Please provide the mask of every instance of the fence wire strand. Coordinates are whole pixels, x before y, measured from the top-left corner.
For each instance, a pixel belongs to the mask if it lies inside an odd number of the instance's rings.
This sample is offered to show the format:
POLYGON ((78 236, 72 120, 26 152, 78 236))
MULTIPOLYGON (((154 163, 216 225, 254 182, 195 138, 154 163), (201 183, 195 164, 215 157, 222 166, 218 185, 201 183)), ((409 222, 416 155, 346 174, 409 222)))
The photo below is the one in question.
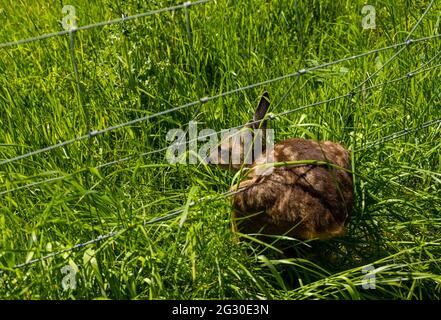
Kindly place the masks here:
MULTIPOLYGON (((193 2, 189 1, 185 3, 179 5, 153 10, 146 12, 107 21, 104 21, 75 28, 75 31, 81 31, 114 24, 141 18, 162 13, 167 12, 174 11, 187 8, 191 6, 202 4, 213 1, 214 0, 199 0, 193 2)), ((70 30, 66 30, 64 31, 54 32, 24 39, 4 43, 0 43, 0 49, 3 48, 11 47, 29 43, 39 41, 50 38, 62 36, 70 33, 70 30)))
POLYGON ((408 128, 402 130, 383 137, 373 142, 368 143, 356 150, 354 151, 359 152, 365 150, 384 143, 388 141, 394 140, 400 137, 405 136, 406 136, 411 133, 414 133, 421 130, 441 123, 441 119, 434 119, 436 120, 432 120, 428 121, 417 127, 408 129, 408 128))
MULTIPOLYGON (((186 209, 177 209, 168 214, 158 217, 153 218, 147 221, 127 227, 120 228, 115 231, 100 235, 95 238, 58 251, 47 254, 38 258, 33 259, 23 263, 16 265, 9 269, 19 269, 48 259, 68 252, 74 251, 89 245, 93 244, 116 237, 127 231, 131 231, 137 226, 145 226, 170 219, 179 215, 183 213, 186 209)), ((234 191, 228 191, 215 196, 210 196, 202 198, 195 202, 194 200, 187 205, 187 209, 202 203, 210 202, 223 199, 231 196, 237 194, 246 190, 246 188, 242 188, 234 191)), ((6 270, 0 270, 0 276, 4 271, 6 270)))
POLYGON ((403 51, 415 42, 411 37, 423 20, 424 18, 430 10, 433 5, 435 1, 436 0, 432 0, 429 4, 420 18, 410 31, 405 40, 405 46, 402 47, 391 57, 378 69, 369 76, 362 82, 357 86, 353 89, 355 90, 361 87, 366 83, 368 82, 383 69, 387 65, 400 55, 402 51, 403 51))

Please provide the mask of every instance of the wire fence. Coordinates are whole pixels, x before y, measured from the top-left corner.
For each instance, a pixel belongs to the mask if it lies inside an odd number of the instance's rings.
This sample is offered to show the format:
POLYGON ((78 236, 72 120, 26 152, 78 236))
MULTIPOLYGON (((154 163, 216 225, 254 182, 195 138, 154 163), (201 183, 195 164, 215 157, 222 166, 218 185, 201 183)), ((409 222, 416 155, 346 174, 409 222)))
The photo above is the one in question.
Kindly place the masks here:
POLYGON ((168 12, 189 8, 189 7, 210 2, 214 0, 199 0, 197 1, 189 1, 179 5, 153 10, 135 15, 127 16, 121 18, 108 21, 104 21, 75 28, 74 30, 67 30, 45 34, 20 40, 3 43, 0 43, 0 49, 3 48, 12 47, 42 40, 65 35, 72 33, 72 31, 82 31, 86 30, 110 25, 124 22, 158 14, 168 12))
MULTIPOLYGON (((361 88, 357 86, 358 89, 354 90, 347 94, 335 97, 310 104, 297 107, 268 117, 268 120, 272 120, 309 108, 318 106, 347 98, 356 94, 374 89, 390 84, 405 80, 416 75, 441 67, 441 64, 437 64, 433 66, 426 68, 425 67, 437 58, 441 53, 440 51, 422 65, 415 69, 397 78, 381 83, 366 87, 361 88)), ((0 195, 2 195, 24 189, 34 187, 39 185, 63 180, 76 174, 78 174, 87 170, 87 168, 83 168, 72 174, 64 175, 53 177, 40 181, 38 181, 6 190, 0 192, 0 195)), ((131 160, 167 151, 168 147, 164 147, 150 151, 126 157, 95 166, 94 169, 99 169, 131 160)), ((182 143, 187 145, 205 138, 209 138, 210 136, 219 134, 223 131, 220 130, 213 133, 201 136, 196 139, 191 139, 182 143)), ((367 149, 372 146, 379 144, 377 140, 376 142, 369 142, 354 151, 359 151, 367 149)), ((403 129, 408 134, 414 132, 415 129, 403 129)), ((230 129, 242 129, 245 125, 227 128, 230 129)), ((277 101, 276 108, 288 93, 288 90, 278 103, 277 101)), ((429 121, 430 125, 435 125, 437 120, 434 121, 429 121)), ((401 134, 403 131, 400 131, 394 134, 401 134)), ((27 156, 30 154, 34 155, 32 152, 25 155, 27 156)), ((40 149, 39 151, 43 150, 42 152, 47 149, 40 149)), ((73 140, 70 140, 65 142, 68 143, 73 140)), ((65 145, 61 143, 57 145, 65 145)), ((387 140, 383 142, 390 141, 391 140, 387 140)))
MULTIPOLYGON (((63 142, 0 161, 0 165, 5 165, 84 140, 93 138, 100 135, 174 112, 195 106, 201 106, 209 101, 221 98, 232 94, 295 77, 294 81, 276 105, 276 107, 284 100, 300 76, 344 62, 360 58, 387 50, 400 49, 376 71, 346 94, 335 97, 322 101, 294 108, 268 117, 268 120, 273 120, 301 110, 339 100, 348 98, 350 105, 352 97, 356 94, 381 87, 387 84, 408 80, 418 74, 427 72, 441 66, 440 64, 425 68, 439 56, 440 51, 425 63, 413 70, 398 78, 368 87, 364 85, 390 63, 395 60, 404 49, 411 45, 439 38, 441 34, 416 39, 412 39, 413 34, 436 1, 432 0, 418 21, 413 27, 403 42, 365 52, 360 54, 326 63, 291 73, 210 96, 182 105, 99 130, 92 130, 88 127, 88 133, 63 142)), ((0 48, 6 48, 69 34, 71 38, 71 51, 73 64, 81 103, 81 88, 74 56, 74 36, 75 32, 136 19, 152 15, 181 9, 185 9, 187 30, 190 44, 192 43, 192 37, 190 25, 190 18, 188 10, 191 6, 207 3, 213 0, 201 0, 161 9, 155 10, 113 20, 88 25, 70 30, 51 33, 29 38, 0 44, 0 48)), ((12 269, 19 269, 56 256, 85 247, 89 245, 113 238, 136 227, 132 226, 115 230, 74 246, 50 253, 24 263, 15 265, 12 269)), ((441 119, 435 119, 413 128, 405 128, 401 131, 394 133, 372 142, 368 142, 354 151, 364 150, 441 123, 441 119)), ((195 202, 190 202, 185 209, 177 209, 166 215, 152 219, 143 223, 143 225, 148 225, 175 217, 192 207, 199 204, 225 198, 244 191, 245 189, 225 192, 214 197, 204 197, 195 202)), ((83 168, 77 172, 27 184, 6 190, 0 192, 1 195, 47 183, 59 181, 89 169, 83 168)), ((152 154, 166 151, 169 148, 162 148, 119 159, 96 166, 95 168, 98 169, 152 154)), ((245 126, 242 125, 228 129, 237 129, 245 126)), ((195 141, 190 140, 185 142, 187 144, 195 141)), ((197 139, 205 138, 213 134, 211 134, 197 139)), ((0 269, 0 274, 4 272, 0 269)))
MULTIPOLYGON (((316 70, 325 68, 339 63, 348 61, 386 50, 394 49, 398 47, 410 45, 411 44, 407 41, 401 43, 373 50, 357 55, 346 58, 333 61, 285 75, 249 85, 228 91, 215 95, 202 98, 198 100, 149 115, 102 129, 92 131, 87 134, 43 148, 11 158, 0 161, 0 165, 7 164, 62 147, 81 141, 92 138, 99 135, 149 120, 183 109, 195 106, 200 104, 204 104, 209 101, 217 99, 236 93, 254 88, 259 87, 275 82, 302 75, 316 70)), ((413 40, 412 43, 417 43, 441 37, 441 34, 413 40)), ((321 104, 339 99, 343 96, 316 103, 321 104)), ((389 64, 392 60, 389 59, 385 64, 389 64)), ((355 88, 360 92, 360 85, 355 88)), ((297 111, 302 109, 292 111, 297 111)))
POLYGON ((362 151, 372 147, 380 145, 386 142, 394 140, 400 137, 406 136, 407 135, 411 133, 414 133, 427 128, 434 125, 441 124, 441 119, 437 119, 435 120, 427 121, 421 125, 414 128, 406 128, 402 130, 389 135, 385 136, 381 138, 376 141, 369 143, 362 147, 361 147, 355 151, 362 151))

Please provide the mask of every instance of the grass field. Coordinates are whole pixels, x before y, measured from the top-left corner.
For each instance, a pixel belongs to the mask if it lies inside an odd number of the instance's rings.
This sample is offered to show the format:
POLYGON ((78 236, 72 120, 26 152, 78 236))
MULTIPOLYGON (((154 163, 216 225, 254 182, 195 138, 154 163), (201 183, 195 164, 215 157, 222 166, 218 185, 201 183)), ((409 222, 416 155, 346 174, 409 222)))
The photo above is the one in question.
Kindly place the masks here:
MULTIPOLYGON (((441 118, 441 68, 433 67, 440 63, 440 38, 435 38, 384 51, 310 71, 306 74, 241 91, 105 133, 26 158, 0 164, 0 192, 63 175, 67 178, 0 194, 0 297, 6 299, 335 299, 441 299, 441 129, 440 123, 368 148, 368 144, 393 133, 441 118), (166 135, 171 128, 187 128, 188 121, 197 120, 199 128, 225 129, 248 122, 263 90, 270 92, 274 114, 346 94, 372 76, 352 98, 346 97, 284 115, 271 122, 277 141, 290 137, 339 140, 352 150, 356 203, 347 236, 323 242, 287 240, 299 253, 294 257, 284 257, 269 247, 254 246, 231 231, 231 198, 216 197, 230 188, 234 175, 211 166, 168 164, 164 151, 140 157, 135 155, 169 146, 166 135), (124 233, 15 269, 15 266, 123 228, 124 233), (76 287, 65 290, 66 269, 76 271, 76 287), (376 289, 363 289, 367 269, 374 271, 376 289), (145 222, 183 208, 182 212, 169 219, 150 224, 145 222), (97 169, 93 168, 129 156, 134 158, 97 169), (369 89, 368 87, 403 76, 401 80, 369 89), (405 75, 421 66, 425 67, 410 78, 405 75)), ((83 135, 224 92, 404 41, 431 1, 370 1, 376 9, 376 29, 362 29, 364 1, 218 0, 190 7, 189 13, 192 35, 190 43, 183 9, 76 32, 74 36, 74 50, 81 86, 77 86, 71 57, 69 34, 0 49, 0 162, 83 135)), ((62 30, 63 4, 75 6, 78 27, 179 4, 176 0, 120 0, 86 1, 0 0, 0 43, 62 30)), ((441 3, 436 1, 411 35, 412 40, 439 34, 441 26, 441 3)))

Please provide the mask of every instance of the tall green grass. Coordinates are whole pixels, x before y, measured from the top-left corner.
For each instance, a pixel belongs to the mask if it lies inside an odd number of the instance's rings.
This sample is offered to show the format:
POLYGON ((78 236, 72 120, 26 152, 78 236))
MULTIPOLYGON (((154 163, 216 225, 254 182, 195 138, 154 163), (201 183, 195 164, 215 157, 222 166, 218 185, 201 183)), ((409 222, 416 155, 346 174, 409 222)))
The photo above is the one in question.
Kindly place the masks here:
MULTIPOLYGON (((69 175, 66 179, 0 195, 0 297, 7 299, 103 298, 120 299, 209 298, 238 299, 440 299, 441 295, 441 201, 440 126, 434 126, 353 154, 356 177, 356 206, 347 236, 325 242, 286 240, 297 253, 295 257, 285 257, 268 247, 254 246, 231 231, 230 198, 201 202, 185 211, 185 223, 181 216, 145 226, 144 222, 164 215, 200 199, 228 191, 233 174, 201 165, 170 165, 162 152, 94 170, 86 168, 167 146, 166 133, 173 128, 186 128, 188 121, 197 120, 200 128, 224 129, 248 122, 261 91, 269 90, 274 106, 286 92, 288 97, 272 112, 277 113, 345 94, 378 69, 399 49, 384 51, 302 75, 289 92, 294 77, 213 100, 201 106, 184 109, 61 148, 0 166, 0 191, 60 175, 69 175), (14 265, 72 246, 119 228, 128 229, 119 236, 18 269, 14 265), (68 264, 77 271, 77 289, 62 290, 62 268, 68 264), (366 266, 374 266, 376 289, 363 290, 366 266)), ((183 10, 161 14, 75 33, 75 49, 82 89, 80 106, 67 35, 0 50, 0 160, 9 158, 86 134, 88 126, 97 130, 243 86, 403 41, 426 8, 429 1, 375 1, 377 29, 364 31, 361 26, 363 1, 220 0, 189 8, 193 45, 189 42, 183 10)), ((295 112, 271 122, 278 139, 298 137, 341 141, 353 150, 406 127, 411 128, 441 117, 439 67, 405 80, 355 94, 351 102, 343 99, 295 112)), ((61 30, 63 1, 0 1, 0 43, 61 30)), ((177 4, 177 1, 95 1, 71 0, 77 11, 79 26, 177 4)), ((439 38, 410 45, 365 85, 372 85, 403 76, 440 53, 439 38)), ((430 36, 439 33, 441 6, 435 3, 411 38, 430 36)), ((437 57, 428 67, 440 63, 437 57)))

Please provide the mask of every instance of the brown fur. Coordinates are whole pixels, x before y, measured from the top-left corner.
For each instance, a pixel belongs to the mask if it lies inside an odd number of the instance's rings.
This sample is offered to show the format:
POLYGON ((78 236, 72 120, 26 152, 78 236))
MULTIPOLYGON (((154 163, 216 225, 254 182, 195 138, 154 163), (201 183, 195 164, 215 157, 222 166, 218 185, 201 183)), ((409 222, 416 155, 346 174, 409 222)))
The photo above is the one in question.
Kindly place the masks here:
MULTIPOLYGON (((250 171, 247 179, 232 187, 233 191, 245 187, 245 191, 236 194, 233 199, 233 216, 239 231, 246 234, 255 233, 277 235, 286 235, 301 239, 326 239, 343 235, 352 212, 353 202, 353 187, 352 174, 346 170, 351 169, 349 152, 340 144, 328 141, 318 142, 306 139, 292 138, 275 144, 273 151, 264 151, 262 155, 253 162, 251 169, 259 164, 264 163, 268 152, 273 152, 273 158, 271 162, 281 162, 307 160, 324 161, 335 166, 320 164, 310 164, 277 166, 267 175, 258 175, 254 169, 250 171)), ((260 102, 253 121, 263 119, 269 106, 268 94, 266 92, 260 102)), ((229 168, 238 170, 237 167, 229 168)))
MULTIPOLYGON (((352 175, 346 171, 324 165, 304 165, 275 167, 270 175, 258 175, 251 171, 248 179, 232 187, 232 191, 242 187, 247 189, 235 195, 233 200, 234 216, 238 223, 238 230, 244 233, 259 233, 277 235, 286 235, 302 239, 310 239, 315 238, 326 239, 344 234, 346 224, 352 212, 353 194, 352 175)), ((277 143, 274 148, 274 162, 309 160, 325 161, 346 169, 350 169, 349 153, 340 144, 327 141, 318 143, 317 141, 293 138, 277 143)))

